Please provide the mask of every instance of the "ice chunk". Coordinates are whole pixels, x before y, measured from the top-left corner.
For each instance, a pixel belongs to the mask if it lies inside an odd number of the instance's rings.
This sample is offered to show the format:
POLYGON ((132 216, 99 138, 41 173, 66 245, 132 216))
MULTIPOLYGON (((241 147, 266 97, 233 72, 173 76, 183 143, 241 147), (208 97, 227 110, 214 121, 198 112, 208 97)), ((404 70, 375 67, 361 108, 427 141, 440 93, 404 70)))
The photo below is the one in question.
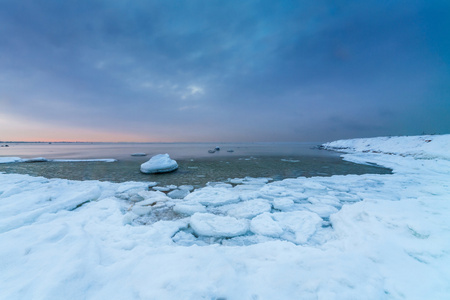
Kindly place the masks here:
POLYGON ((186 197, 186 196, 190 194, 189 190, 185 189, 175 189, 167 194, 170 198, 175 199, 182 199, 186 197))
POLYGON ((221 187, 208 187, 210 186, 197 190, 185 197, 185 200, 191 200, 196 201, 204 205, 209 206, 218 206, 227 204, 236 203, 240 201, 239 194, 234 193, 232 189, 221 187))
POLYGON ((150 159, 150 160, 142 164, 140 169, 142 173, 159 173, 170 172, 175 170, 179 167, 176 161, 171 159, 169 155, 170 154, 159 154, 154 156, 150 159))
POLYGON ((314 203, 316 204, 306 204, 302 205, 302 206, 310 211, 315 213, 321 217, 322 218, 326 219, 330 217, 330 215, 334 214, 334 213, 338 212, 338 209, 335 207, 330 205, 318 203, 314 203))
POLYGON ((262 185, 267 183, 272 180, 274 179, 270 178, 266 178, 262 177, 258 178, 248 177, 244 177, 246 178, 240 178, 228 179, 228 183, 229 182, 233 184, 243 184, 258 185, 262 185))
POLYGON ((273 205, 274 209, 283 210, 289 210, 294 204, 293 198, 285 197, 283 198, 278 198, 273 200, 273 205))
POLYGON ((273 220, 270 213, 264 213, 256 217, 251 220, 250 229, 253 233, 271 237, 279 237, 283 234, 283 230, 281 226, 276 222, 273 220))
POLYGON ((257 199, 253 200, 245 201, 234 204, 229 205, 224 208, 229 216, 232 216, 238 218, 252 218, 262 213, 271 211, 272 206, 268 201, 261 199, 257 199))
POLYGON ((339 209, 342 205, 339 200, 339 199, 334 196, 328 195, 318 195, 314 197, 309 197, 308 200, 311 204, 322 204, 334 206, 339 209))
POLYGON ((147 200, 148 199, 152 199, 158 201, 165 201, 170 199, 162 192, 160 191, 150 191, 144 190, 146 191, 139 191, 138 194, 140 196, 147 200))
POLYGON ((297 211, 293 212, 286 212, 274 213, 273 216, 274 220, 282 227, 285 232, 281 237, 298 244, 306 243, 310 236, 314 234, 318 228, 320 228, 322 223, 322 219, 315 213, 304 211, 297 211))
POLYGON ((233 237, 238 236, 244 234, 248 231, 249 227, 249 221, 242 219, 237 219, 233 217, 227 216, 218 216, 213 214, 207 213, 195 213, 190 220, 190 225, 196 234, 201 236, 222 237, 233 237))
POLYGON ((183 246, 190 246, 196 244, 200 243, 199 242, 195 236, 191 233, 189 233, 184 231, 180 231, 174 235, 172 239, 176 244, 183 246))
POLYGON ((181 202, 183 203, 178 203, 173 207, 173 211, 180 214, 188 215, 192 215, 198 212, 206 212, 206 207, 201 204, 197 202, 181 202))
POLYGON ((206 185, 210 187, 219 187, 228 188, 232 188, 232 185, 227 183, 221 182, 208 182, 206 185))
POLYGON ((166 202, 171 198, 168 197, 164 194, 160 192, 145 191, 146 195, 141 192, 142 193, 139 193, 140 196, 145 197, 145 200, 138 202, 133 206, 132 211, 136 214, 141 216, 149 213, 153 210, 152 209, 164 206, 166 206, 166 202))
POLYGON ((337 192, 333 193, 329 193, 329 194, 334 196, 340 200, 342 202, 356 202, 361 201, 361 198, 357 195, 349 193, 343 192, 337 192))
POLYGON ((178 187, 178 189, 183 190, 188 190, 190 192, 194 190, 194 187, 191 185, 182 185, 178 187))
MULTIPOLYGON (((140 190, 144 189, 153 183, 138 182, 134 182, 132 181, 130 182, 126 182, 119 185, 117 189, 117 193, 123 193, 127 191, 138 189, 140 190)), ((153 184, 157 185, 156 184, 156 183, 153 184)))
POLYGON ((281 161, 285 162, 289 162, 294 163, 300 162, 300 160, 286 159, 281 159, 281 161))
POLYGON ((152 187, 153 190, 163 192, 169 192, 171 189, 169 187, 165 186, 163 187, 159 186, 156 186, 152 187))

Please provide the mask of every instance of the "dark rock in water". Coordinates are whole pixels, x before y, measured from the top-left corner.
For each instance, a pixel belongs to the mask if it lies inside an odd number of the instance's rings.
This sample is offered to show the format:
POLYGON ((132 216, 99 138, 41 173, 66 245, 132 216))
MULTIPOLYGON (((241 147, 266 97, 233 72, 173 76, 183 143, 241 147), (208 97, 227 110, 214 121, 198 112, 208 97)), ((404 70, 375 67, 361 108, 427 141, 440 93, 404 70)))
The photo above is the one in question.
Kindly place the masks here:
POLYGON ((214 151, 215 150, 216 151, 220 151, 220 147, 215 147, 214 151))
POLYGON ((47 162, 49 162, 49 160, 45 158, 41 157, 36 157, 38 158, 33 158, 25 160, 24 162, 29 163, 47 162))
POLYGON ((135 153, 131 154, 131 156, 145 156, 148 154, 144 153, 135 153))

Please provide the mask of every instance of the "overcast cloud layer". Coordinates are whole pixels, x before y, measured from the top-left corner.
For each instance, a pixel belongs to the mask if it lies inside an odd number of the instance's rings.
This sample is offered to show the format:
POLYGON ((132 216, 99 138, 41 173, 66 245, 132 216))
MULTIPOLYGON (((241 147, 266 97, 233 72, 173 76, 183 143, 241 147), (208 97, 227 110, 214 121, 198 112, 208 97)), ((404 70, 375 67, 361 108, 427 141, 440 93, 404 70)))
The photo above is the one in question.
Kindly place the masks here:
POLYGON ((323 141, 354 137, 432 133, 450 133, 450 1, 126 1, 51 1, 1 0, 0 5, 0 140, 194 141, 323 141))

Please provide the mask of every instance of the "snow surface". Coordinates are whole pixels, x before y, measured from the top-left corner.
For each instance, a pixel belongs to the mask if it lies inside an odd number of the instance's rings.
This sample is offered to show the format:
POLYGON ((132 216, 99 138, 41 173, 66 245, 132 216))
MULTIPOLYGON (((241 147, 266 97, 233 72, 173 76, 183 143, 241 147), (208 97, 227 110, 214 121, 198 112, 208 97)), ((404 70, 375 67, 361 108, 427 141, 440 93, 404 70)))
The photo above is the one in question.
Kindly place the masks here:
POLYGON ((169 155, 170 154, 159 154, 154 156, 150 159, 150 160, 142 164, 140 169, 142 173, 159 173, 170 172, 175 170, 179 167, 176 161, 171 159, 169 155))
POLYGON ((162 192, 148 190, 157 183, 114 183, 95 181, 74 181, 0 173, 0 299, 450 299, 450 294, 450 135, 436 136, 398 137, 346 140, 329 143, 323 147, 343 151, 345 160, 382 165, 393 169, 393 175, 354 175, 289 179, 272 182, 267 179, 231 179, 231 184, 215 183, 193 191, 182 199, 173 199, 162 192))

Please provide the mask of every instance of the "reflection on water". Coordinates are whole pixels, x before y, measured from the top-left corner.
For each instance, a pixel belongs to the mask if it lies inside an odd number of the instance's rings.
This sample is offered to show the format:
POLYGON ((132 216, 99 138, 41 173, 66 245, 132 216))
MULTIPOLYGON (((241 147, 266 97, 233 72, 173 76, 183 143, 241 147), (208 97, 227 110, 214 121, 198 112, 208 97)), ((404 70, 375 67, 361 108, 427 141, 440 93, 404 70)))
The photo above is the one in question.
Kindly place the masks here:
POLYGON ((180 144, 51 144, 27 144, 11 145, 7 148, 1 148, 0 155, 27 158, 40 156, 53 159, 62 158, 114 158, 120 160, 114 163, 96 162, 52 162, 0 164, 0 172, 26 174, 51 178, 61 178, 77 180, 100 180, 117 182, 132 181, 155 181, 162 185, 174 184, 179 185, 185 184, 200 186, 212 181, 224 181, 229 178, 258 177, 270 177, 277 181, 286 178, 335 175, 372 173, 383 174, 390 173, 389 169, 374 166, 360 165, 344 161, 334 152, 312 149, 313 144, 296 143, 280 144, 180 144), (139 173, 140 165, 152 156, 159 153, 168 153, 179 163, 179 169, 172 173, 152 175, 139 173), (208 150, 220 145, 221 150, 211 155, 208 150), (149 154, 145 157, 135 157, 130 154, 142 152, 149 154), (227 152, 230 148, 235 152, 227 152))

